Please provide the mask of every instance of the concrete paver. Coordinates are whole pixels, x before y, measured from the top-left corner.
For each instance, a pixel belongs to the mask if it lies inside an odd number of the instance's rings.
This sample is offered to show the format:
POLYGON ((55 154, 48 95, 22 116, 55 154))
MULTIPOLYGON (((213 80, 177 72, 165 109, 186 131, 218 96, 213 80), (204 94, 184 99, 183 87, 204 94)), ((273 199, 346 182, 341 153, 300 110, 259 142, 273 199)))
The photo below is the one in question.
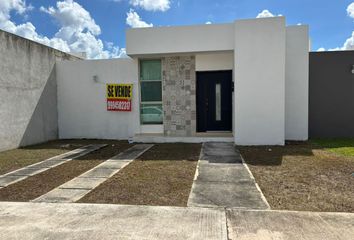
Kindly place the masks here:
POLYGON ((36 174, 40 173, 47 170, 49 168, 41 168, 25 167, 27 168, 23 168, 13 173, 12 176, 32 176, 36 174))
POLYGON ((148 144, 139 144, 132 147, 104 162, 75 178, 67 182, 47 193, 33 200, 33 202, 73 202, 77 201, 83 197, 93 189, 102 183, 115 174, 120 170, 153 146, 154 145, 148 144))
POLYGON ((66 162, 85 155, 89 153, 97 150, 107 145, 105 144, 92 144, 74 150, 63 154, 59 155, 53 157, 38 163, 33 164, 25 167, 0 176, 0 187, 5 187, 9 185, 25 179, 30 176, 43 172, 49 169, 60 165, 66 162))
POLYGON ((239 153, 234 147, 233 143, 205 143, 202 150, 200 160, 200 164, 209 164, 213 163, 217 164, 238 163, 242 163, 242 159, 239 153))
POLYGON ((7 176, 1 176, 0 179, 0 186, 3 187, 7 186, 14 183, 22 180, 26 178, 28 176, 13 176, 9 175, 7 176))
POLYGON ((100 168, 111 168, 116 169, 123 168, 123 167, 131 162, 130 160, 108 160, 106 161, 100 165, 100 168))
POLYGON ((115 239, 126 240, 137 239, 153 240, 157 239, 180 240, 184 240, 188 239, 195 240, 227 240, 227 235, 225 213, 223 209, 186 208, 170 207, 135 206, 121 205, 83 204, 66 204, 60 203, 56 204, 42 203, 3 203, 0 203, 0 239, 5 239, 9 240, 18 239, 34 240, 41 239, 63 239, 86 240, 95 239, 106 240, 115 239))
POLYGON ((233 143, 204 143, 201 151, 200 158, 198 162, 197 172, 188 201, 188 206, 201 207, 229 207, 238 208, 261 209, 268 209, 269 207, 262 194, 258 188, 253 177, 244 165, 240 154, 234 147, 233 143))
POLYGON ((90 189, 82 189, 74 188, 76 189, 62 188, 57 188, 51 191, 32 201, 32 202, 36 202, 57 203, 69 203, 74 202, 82 198, 90 189))
POLYGON ((302 212, 276 211, 243 211, 232 209, 234 210, 227 210, 229 239, 248 240, 257 240, 261 239, 270 240, 324 240, 349 240, 353 239, 354 233, 354 214, 348 213, 324 213, 302 212))
POLYGON ((227 207, 231 206, 239 208, 252 209, 267 209, 267 205, 263 201, 260 196, 258 190, 253 182, 247 181, 240 181, 236 183, 232 182, 202 182, 196 181, 194 187, 193 191, 193 195, 189 202, 188 206, 210 207, 221 206, 227 207))
POLYGON ((71 189, 93 189, 106 180, 106 178, 88 178, 78 177, 76 178, 75 178, 61 186, 61 189, 66 189, 64 188, 71 189))
POLYGON ((105 168, 97 167, 89 171, 83 176, 80 177, 82 178, 108 178, 115 173, 117 169, 111 168, 105 168))
POLYGON ((234 182, 236 183, 242 181, 249 181, 253 182, 253 181, 250 177, 249 173, 245 167, 241 164, 234 164, 230 165, 228 164, 224 164, 221 166, 216 166, 208 164, 200 164, 198 168, 199 169, 198 171, 204 173, 198 175, 198 179, 199 181, 208 182, 234 182))
POLYGON ((55 167, 60 165, 68 161, 67 159, 50 159, 52 160, 48 160, 37 163, 33 165, 31 165, 31 167, 41 169, 47 169, 55 167))

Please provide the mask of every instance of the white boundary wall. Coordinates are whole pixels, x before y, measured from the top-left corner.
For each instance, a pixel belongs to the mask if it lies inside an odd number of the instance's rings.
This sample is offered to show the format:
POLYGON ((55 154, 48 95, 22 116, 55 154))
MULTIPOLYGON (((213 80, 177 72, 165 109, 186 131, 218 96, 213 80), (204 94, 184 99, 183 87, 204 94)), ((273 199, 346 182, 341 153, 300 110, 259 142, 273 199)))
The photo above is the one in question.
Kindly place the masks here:
POLYGON ((23 146, 31 145, 57 139, 58 135, 57 91, 57 85, 55 77, 55 63, 64 60, 78 60, 79 58, 5 31, 0 30, 0 151, 12 149, 23 146))
POLYGON ((114 139, 127 139, 140 131, 139 120, 138 67, 137 60, 128 59, 94 60, 90 60, 74 62, 70 62, 66 61, 57 63, 58 98, 59 132, 59 138, 63 139, 70 138, 91 138, 114 139), (110 112, 106 110, 106 83, 133 83, 132 112, 110 112), (94 82, 93 76, 98 76, 98 82, 94 82))
POLYGON ((286 30, 284 17, 270 18, 235 21, 235 66, 234 70, 235 80, 235 143, 241 145, 283 145, 285 140, 285 54, 286 30))

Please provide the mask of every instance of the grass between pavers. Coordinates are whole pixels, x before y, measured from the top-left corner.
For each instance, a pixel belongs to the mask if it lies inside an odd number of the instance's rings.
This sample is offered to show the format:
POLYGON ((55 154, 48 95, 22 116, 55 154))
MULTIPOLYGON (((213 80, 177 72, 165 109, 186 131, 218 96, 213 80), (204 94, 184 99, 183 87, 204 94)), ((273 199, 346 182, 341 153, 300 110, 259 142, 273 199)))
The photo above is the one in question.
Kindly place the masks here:
POLYGON ((10 185, 4 188, 0 189, 0 201, 30 201, 46 193, 72 179, 91 169, 104 161, 133 146, 126 141, 102 140, 77 140, 77 141, 62 141, 68 144, 68 142, 72 144, 77 143, 85 145, 90 144, 108 144, 108 146, 76 159, 69 161, 51 169, 10 185))
POLYGON ((201 144, 190 144, 175 143, 171 144, 158 144, 153 147, 136 160, 131 163, 105 182, 96 188, 79 201, 83 203, 104 203, 119 204, 142 205, 179 206, 186 206, 191 189, 200 152, 201 144))
POLYGON ((328 151, 336 154, 345 156, 350 157, 354 157, 354 138, 348 138, 346 139, 312 139, 311 142, 312 143, 319 146, 321 148, 323 148, 328 151))
POLYGON ((269 203, 272 209, 307 211, 351 212, 354 212, 354 177, 352 174, 354 171, 354 157, 346 157, 330 153, 309 142, 297 143, 293 142, 283 146, 277 146, 269 147, 265 146, 249 147, 238 147, 242 155, 256 179, 256 180, 269 203))

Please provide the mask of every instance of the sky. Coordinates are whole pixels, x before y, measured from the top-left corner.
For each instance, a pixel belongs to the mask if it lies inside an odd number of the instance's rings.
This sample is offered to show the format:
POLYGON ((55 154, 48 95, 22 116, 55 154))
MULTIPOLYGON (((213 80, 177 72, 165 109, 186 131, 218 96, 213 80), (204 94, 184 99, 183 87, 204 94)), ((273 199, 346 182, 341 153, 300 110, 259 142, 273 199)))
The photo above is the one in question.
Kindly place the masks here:
POLYGON ((0 29, 5 30, 52 47, 68 52, 86 52, 87 56, 92 59, 125 57, 125 31, 129 28, 142 27, 229 23, 239 19, 260 17, 285 16, 288 25, 304 24, 309 25, 312 51, 350 50, 354 50, 354 0, 348 0, 201 0, 54 0, 0 0, 0 29))

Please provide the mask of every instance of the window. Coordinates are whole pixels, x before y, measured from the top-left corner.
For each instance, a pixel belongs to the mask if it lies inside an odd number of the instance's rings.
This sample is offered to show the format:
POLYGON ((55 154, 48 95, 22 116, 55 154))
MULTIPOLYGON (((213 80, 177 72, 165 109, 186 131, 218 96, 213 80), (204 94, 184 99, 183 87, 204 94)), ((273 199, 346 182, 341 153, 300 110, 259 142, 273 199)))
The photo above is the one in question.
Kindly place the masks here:
POLYGON ((162 96, 162 79, 161 60, 140 60, 140 91, 141 95, 140 112, 140 116, 141 124, 163 124, 162 96))
POLYGON ((219 83, 217 83, 215 87, 215 99, 216 97, 215 103, 216 101, 215 105, 215 109, 216 117, 215 115, 216 121, 221 121, 221 84, 219 83))

